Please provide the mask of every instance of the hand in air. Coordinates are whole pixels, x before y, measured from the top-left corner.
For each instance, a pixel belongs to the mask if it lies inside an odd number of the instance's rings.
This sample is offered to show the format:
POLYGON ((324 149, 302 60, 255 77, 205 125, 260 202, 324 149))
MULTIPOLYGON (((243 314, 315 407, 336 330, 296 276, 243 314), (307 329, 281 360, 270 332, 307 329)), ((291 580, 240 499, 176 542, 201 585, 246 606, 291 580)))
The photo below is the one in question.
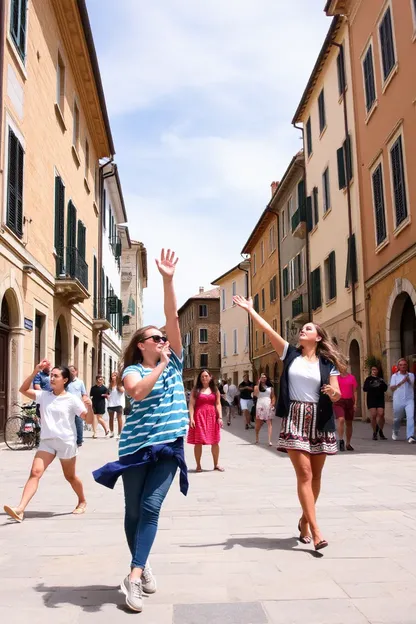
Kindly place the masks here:
POLYGON ((247 298, 243 297, 239 295, 235 295, 234 297, 233 295, 233 302, 238 306, 248 311, 252 309, 253 309, 253 301, 251 297, 247 298))
POLYGON ((171 278, 173 277, 178 259, 175 255, 175 252, 168 249, 166 253, 164 248, 162 250, 160 259, 156 259, 156 263, 159 271, 163 278, 171 278))
POLYGON ((36 372, 40 372, 44 370, 43 369, 47 367, 51 368, 51 364, 50 363, 47 359, 43 359, 40 363, 35 366, 35 370, 36 372))
POLYGON ((171 354, 171 352, 169 342, 166 342, 163 347, 160 353, 160 363, 164 364, 166 366, 169 362, 171 354))

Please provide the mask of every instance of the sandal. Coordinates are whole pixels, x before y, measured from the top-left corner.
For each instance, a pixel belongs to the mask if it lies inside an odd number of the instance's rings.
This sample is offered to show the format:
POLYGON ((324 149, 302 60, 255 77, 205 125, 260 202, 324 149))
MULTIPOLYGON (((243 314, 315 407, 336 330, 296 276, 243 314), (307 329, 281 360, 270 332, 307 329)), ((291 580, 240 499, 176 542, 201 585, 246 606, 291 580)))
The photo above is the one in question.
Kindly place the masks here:
POLYGON ((4 509, 5 513, 8 515, 17 522, 20 523, 22 522, 24 518, 24 514, 23 512, 19 514, 16 510, 16 509, 11 507, 5 504, 4 509))
POLYGON ((327 547, 328 546, 328 542, 324 539, 314 545, 315 551, 323 550, 322 549, 327 547))
POLYGON ((214 471, 216 470, 220 472, 225 472, 225 469, 222 467, 218 465, 214 467, 214 471))
POLYGON ((85 513, 87 505, 86 501, 81 503, 80 502, 74 510, 73 510, 72 514, 76 515, 80 515, 85 513))
POLYGON ((298 523, 299 538, 298 538, 301 543, 306 544, 310 544, 312 540, 310 535, 308 535, 302 536, 301 529, 301 524, 302 518, 301 518, 298 523))
POLYGON ((354 448, 350 445, 352 444, 350 444, 346 446, 346 450, 349 451, 354 451, 354 448))

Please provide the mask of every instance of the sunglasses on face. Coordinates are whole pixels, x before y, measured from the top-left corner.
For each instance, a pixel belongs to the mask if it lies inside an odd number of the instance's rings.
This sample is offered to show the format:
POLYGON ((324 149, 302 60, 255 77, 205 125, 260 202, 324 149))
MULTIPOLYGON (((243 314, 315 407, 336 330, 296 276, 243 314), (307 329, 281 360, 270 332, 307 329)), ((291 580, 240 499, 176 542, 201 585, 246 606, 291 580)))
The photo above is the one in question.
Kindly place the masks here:
POLYGON ((155 343, 159 343, 161 342, 166 343, 168 340, 169 339, 165 336, 153 335, 144 339, 143 342, 147 340, 152 339, 155 343))

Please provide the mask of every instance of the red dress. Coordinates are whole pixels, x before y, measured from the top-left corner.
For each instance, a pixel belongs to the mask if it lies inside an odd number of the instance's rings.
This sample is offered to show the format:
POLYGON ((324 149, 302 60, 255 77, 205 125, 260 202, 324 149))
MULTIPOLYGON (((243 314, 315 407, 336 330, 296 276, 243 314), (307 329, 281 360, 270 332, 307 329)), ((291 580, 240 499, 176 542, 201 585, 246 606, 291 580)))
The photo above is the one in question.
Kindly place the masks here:
POLYGON ((220 426, 217 421, 218 417, 216 406, 216 394, 212 392, 208 394, 199 393, 196 399, 194 409, 194 414, 195 428, 189 428, 187 442, 191 444, 195 444, 210 445, 219 443, 220 439, 220 426))

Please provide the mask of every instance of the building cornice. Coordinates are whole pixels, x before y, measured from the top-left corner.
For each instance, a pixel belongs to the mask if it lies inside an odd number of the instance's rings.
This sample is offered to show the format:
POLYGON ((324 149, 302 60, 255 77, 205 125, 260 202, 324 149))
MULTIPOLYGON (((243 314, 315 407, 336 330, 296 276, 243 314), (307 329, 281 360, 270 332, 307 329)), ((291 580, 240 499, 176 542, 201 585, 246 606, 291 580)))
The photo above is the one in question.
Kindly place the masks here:
POLYGON ((416 242, 404 252, 397 257, 392 260, 365 282, 365 287, 368 289, 372 287, 385 278, 394 271, 401 266, 413 258, 416 254, 416 242))

